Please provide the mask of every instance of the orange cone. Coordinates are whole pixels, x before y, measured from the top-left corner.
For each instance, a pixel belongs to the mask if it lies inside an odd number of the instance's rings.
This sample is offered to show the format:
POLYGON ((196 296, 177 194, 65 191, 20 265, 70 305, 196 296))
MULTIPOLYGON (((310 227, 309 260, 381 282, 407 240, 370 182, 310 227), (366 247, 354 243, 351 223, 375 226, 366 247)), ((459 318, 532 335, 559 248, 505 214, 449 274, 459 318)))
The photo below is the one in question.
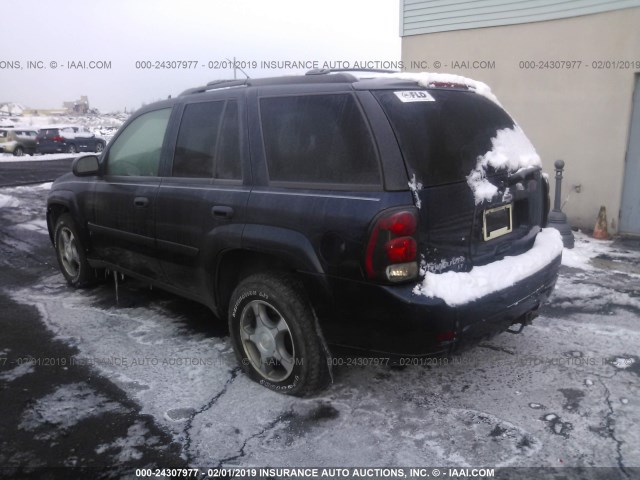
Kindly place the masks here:
POLYGON ((593 235, 594 238, 602 240, 606 240, 610 238, 608 233, 607 226, 606 210, 605 206, 601 206, 599 212, 597 220, 594 228, 593 235))

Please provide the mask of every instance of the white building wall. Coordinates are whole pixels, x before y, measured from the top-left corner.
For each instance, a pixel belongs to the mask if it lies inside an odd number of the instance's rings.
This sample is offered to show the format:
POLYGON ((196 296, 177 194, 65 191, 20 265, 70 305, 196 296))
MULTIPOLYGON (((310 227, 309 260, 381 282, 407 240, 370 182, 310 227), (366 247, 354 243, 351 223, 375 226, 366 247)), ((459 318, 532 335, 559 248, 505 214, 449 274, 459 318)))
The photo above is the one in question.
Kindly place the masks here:
MULTIPOLYGON (((562 198, 569 197, 564 209, 573 225, 593 228, 600 205, 606 205, 610 229, 616 232, 621 200, 625 159, 629 130, 634 82, 634 76, 640 72, 640 7, 549 21, 405 36, 402 40, 402 60, 409 70, 411 62, 418 62, 429 69, 465 75, 488 83, 506 108, 527 133, 542 157, 544 169, 552 175, 555 159, 563 159, 567 164, 562 198), (440 61, 439 70, 433 67, 440 61), (579 192, 571 186, 579 186, 579 192)), ((421 3, 453 3, 449 2, 416 2, 421 3)), ((469 4, 490 2, 459 2, 469 4)))

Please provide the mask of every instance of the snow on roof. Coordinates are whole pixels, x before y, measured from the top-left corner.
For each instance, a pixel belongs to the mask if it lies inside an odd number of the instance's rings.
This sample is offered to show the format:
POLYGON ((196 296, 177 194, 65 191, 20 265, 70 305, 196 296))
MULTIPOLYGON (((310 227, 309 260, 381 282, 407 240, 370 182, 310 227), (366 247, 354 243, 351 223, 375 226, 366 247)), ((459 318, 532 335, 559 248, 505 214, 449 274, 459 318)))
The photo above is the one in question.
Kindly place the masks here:
POLYGON ((563 245, 560 233, 555 228, 544 228, 536 237, 533 247, 521 255, 506 257, 502 260, 481 266, 476 266, 469 272, 447 272, 439 274, 426 271, 424 280, 414 288, 413 293, 441 299, 450 306, 459 306, 507 288, 539 271, 559 256, 563 250, 563 245))
POLYGON ((535 149, 523 131, 517 124, 513 127, 497 131, 496 136, 492 138, 492 149, 483 155, 478 157, 476 166, 467 177, 467 183, 473 192, 476 205, 485 200, 491 200, 499 189, 486 178, 486 170, 488 166, 497 169, 505 169, 512 171, 535 166, 541 166, 541 160, 535 149))

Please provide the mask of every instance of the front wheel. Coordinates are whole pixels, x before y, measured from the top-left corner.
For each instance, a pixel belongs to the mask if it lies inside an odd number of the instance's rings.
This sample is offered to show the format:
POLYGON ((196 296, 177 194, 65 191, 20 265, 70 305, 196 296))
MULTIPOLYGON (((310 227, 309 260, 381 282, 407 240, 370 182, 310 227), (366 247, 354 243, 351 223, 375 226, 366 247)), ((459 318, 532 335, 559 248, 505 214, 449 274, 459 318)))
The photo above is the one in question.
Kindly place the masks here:
POLYGON ((22 156, 24 155, 24 151, 22 147, 18 146, 19 147, 16 147, 13 153, 14 156, 22 156))
POLYGON ((247 278, 238 285, 231 298, 229 306, 229 328, 234 349, 245 373, 255 381, 272 390, 289 395, 302 396, 313 394, 326 386, 329 380, 329 373, 326 354, 316 325, 314 312, 301 289, 291 277, 284 275, 257 274, 247 278))
POLYGON ((72 217, 67 212, 58 218, 54 232, 54 236, 56 253, 60 268, 65 278, 70 285, 76 288, 84 287, 92 283, 95 279, 95 273, 87 261, 85 250, 72 217))
POLYGON ((101 153, 104 149, 104 144, 100 142, 97 142, 95 146, 95 150, 97 153, 101 153))

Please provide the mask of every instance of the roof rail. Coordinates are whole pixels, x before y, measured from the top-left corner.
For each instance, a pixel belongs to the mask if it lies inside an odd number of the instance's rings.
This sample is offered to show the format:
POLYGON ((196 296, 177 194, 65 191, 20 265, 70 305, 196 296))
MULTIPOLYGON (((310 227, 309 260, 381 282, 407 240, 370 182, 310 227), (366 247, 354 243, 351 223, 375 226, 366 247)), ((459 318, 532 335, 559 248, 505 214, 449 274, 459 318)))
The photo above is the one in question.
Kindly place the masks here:
POLYGON ((305 75, 323 75, 332 73, 347 72, 345 73, 352 72, 375 73, 399 73, 395 70, 377 69, 349 68, 333 69, 319 68, 317 69, 312 69, 306 72, 305 75))
POLYGON ((218 89, 246 86, 248 79, 236 80, 219 79, 209 82, 205 86, 195 87, 184 91, 178 96, 184 96, 199 93, 203 93, 207 91, 218 89))

